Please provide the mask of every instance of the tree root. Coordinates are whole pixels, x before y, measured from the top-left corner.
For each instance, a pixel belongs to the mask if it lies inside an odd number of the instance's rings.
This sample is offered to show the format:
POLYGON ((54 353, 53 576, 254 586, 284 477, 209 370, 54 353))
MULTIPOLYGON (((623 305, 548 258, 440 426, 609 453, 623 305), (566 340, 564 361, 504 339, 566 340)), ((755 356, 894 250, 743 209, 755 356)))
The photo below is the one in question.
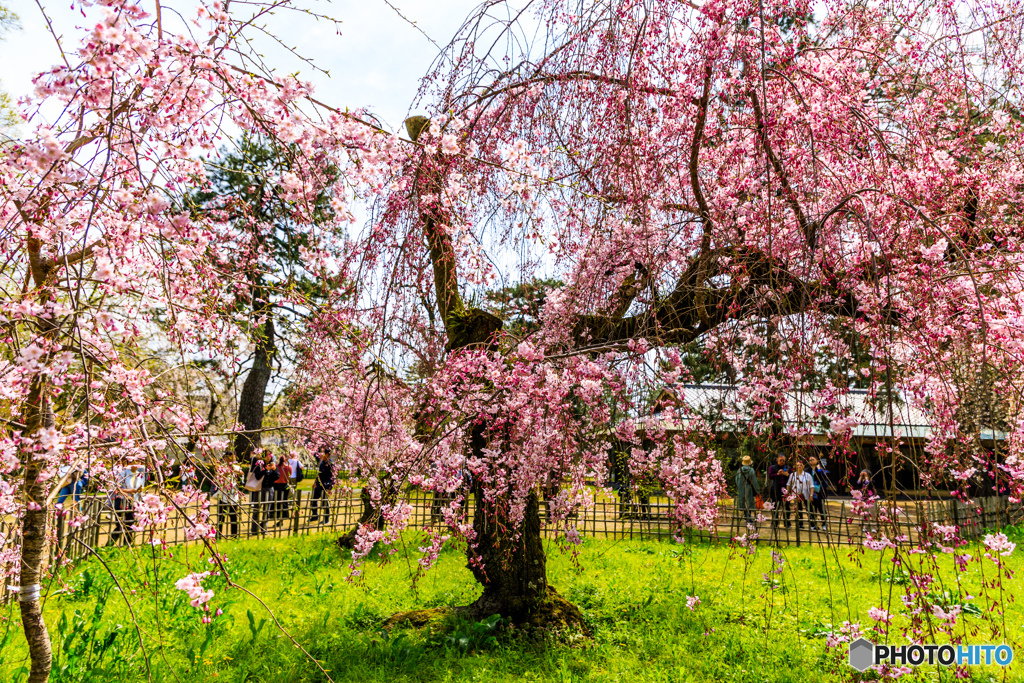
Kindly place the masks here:
POLYGON ((422 609, 399 612, 387 619, 383 626, 384 629, 390 629, 397 626, 402 627, 421 628, 426 626, 431 622, 442 618, 457 611, 459 608, 440 607, 436 608, 422 609))
POLYGON ((337 546, 341 549, 346 549, 350 550, 354 548, 354 544, 358 527, 354 527, 336 540, 337 546))
POLYGON ((405 611, 394 614, 382 625, 386 629, 397 627, 422 628, 447 616, 459 616, 479 621, 497 614, 516 627, 562 633, 579 633, 591 638, 593 634, 578 607, 563 597, 549 584, 545 598, 527 607, 520 602, 501 610, 501 604, 485 594, 471 605, 456 607, 443 607, 405 611))
MULTIPOLYGON (((518 626, 564 633, 581 633, 589 637, 593 635, 578 607, 558 593, 553 586, 548 585, 545 597, 529 608, 519 610, 517 614, 511 615, 510 621, 518 626)), ((502 614, 502 610, 495 610, 484 605, 476 606, 483 601, 483 597, 470 607, 478 620, 497 614, 502 614)))

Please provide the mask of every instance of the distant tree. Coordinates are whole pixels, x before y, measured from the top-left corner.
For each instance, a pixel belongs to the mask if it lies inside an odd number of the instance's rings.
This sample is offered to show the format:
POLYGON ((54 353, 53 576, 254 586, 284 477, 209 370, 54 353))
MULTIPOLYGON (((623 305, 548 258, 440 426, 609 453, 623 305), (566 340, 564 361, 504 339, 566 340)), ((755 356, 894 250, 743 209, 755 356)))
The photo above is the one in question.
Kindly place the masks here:
POLYGON ((564 285, 561 281, 550 279, 537 279, 488 291, 484 296, 485 304, 497 315, 506 321, 504 331, 515 338, 524 339, 537 332, 541 327, 541 314, 548 292, 564 285))
MULTIPOLYGON (((331 197, 324 191, 311 196, 295 192, 296 173, 307 173, 315 167, 301 161, 297 151, 256 136, 242 136, 234 148, 226 148, 206 162, 207 185, 187 198, 193 215, 209 220, 229 223, 236 231, 234 247, 251 265, 227 302, 226 315, 242 314, 244 331, 253 347, 252 361, 237 402, 237 421, 243 430, 235 437, 234 455, 243 465, 261 444, 267 386, 284 358, 293 363, 292 337, 299 333, 301 321, 308 313, 309 307, 337 288, 339 283, 322 264, 307 264, 308 254, 321 245, 312 243, 325 238, 309 229, 311 224, 330 224, 333 220, 331 197)), ((329 166, 320 181, 326 185, 334 181, 329 166)))
MULTIPOLYGON (((5 91, 0 82, 0 137, 6 134, 19 123, 20 119, 15 110, 9 94, 5 91)), ((5 4, 0 2, 0 41, 8 31, 20 28, 19 17, 5 4)))

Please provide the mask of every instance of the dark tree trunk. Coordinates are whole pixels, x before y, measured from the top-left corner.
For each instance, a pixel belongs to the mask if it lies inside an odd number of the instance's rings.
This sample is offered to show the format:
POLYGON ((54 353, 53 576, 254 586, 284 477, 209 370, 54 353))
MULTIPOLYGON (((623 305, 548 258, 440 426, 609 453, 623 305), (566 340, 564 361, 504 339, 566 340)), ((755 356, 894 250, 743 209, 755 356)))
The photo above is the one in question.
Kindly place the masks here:
POLYGON ((477 600, 468 607, 468 611, 477 619, 497 614, 514 623, 531 625, 537 627, 588 631, 582 615, 577 607, 560 596, 547 580, 546 559, 541 532, 538 495, 534 493, 529 496, 523 520, 518 529, 510 529, 503 525, 500 512, 497 516, 478 490, 474 492, 475 504, 474 529, 477 543, 468 550, 468 566, 484 591, 477 600))
POLYGON ((501 528, 500 521, 477 490, 474 494, 475 503, 474 531, 477 539, 476 547, 471 550, 469 567, 477 581, 483 586, 483 593, 472 606, 486 614, 498 613, 513 619, 518 619, 531 612, 547 593, 546 558, 540 533, 539 505, 536 494, 532 494, 528 501, 523 522, 518 530, 501 528))
MULTIPOLYGON (((478 486, 473 491, 475 511, 473 524, 476 542, 467 549, 468 566, 484 591, 467 609, 476 618, 484 618, 496 614, 517 624, 527 624, 535 627, 589 631, 578 608, 566 600, 548 583, 537 492, 530 493, 523 518, 518 528, 510 528, 507 523, 507 512, 487 502, 478 486)), ((485 445, 484 431, 478 427, 470 437, 473 452, 481 452, 485 445)))
POLYGON ((377 512, 374 507, 368 490, 365 487, 361 489, 360 498, 362 505, 362 511, 356 525, 337 540, 338 547, 350 549, 354 547, 357 530, 364 525, 369 524, 376 530, 382 529, 384 525, 383 518, 377 512))
POLYGON ((272 361, 276 350, 275 341, 275 331, 272 317, 272 307, 268 304, 260 302, 254 308, 254 315, 266 315, 266 321, 258 330, 256 335, 254 361, 243 385, 238 406, 238 422, 244 430, 235 436, 234 451, 236 461, 244 465, 248 463, 252 454, 261 447, 261 432, 263 425, 265 392, 272 373, 272 361))

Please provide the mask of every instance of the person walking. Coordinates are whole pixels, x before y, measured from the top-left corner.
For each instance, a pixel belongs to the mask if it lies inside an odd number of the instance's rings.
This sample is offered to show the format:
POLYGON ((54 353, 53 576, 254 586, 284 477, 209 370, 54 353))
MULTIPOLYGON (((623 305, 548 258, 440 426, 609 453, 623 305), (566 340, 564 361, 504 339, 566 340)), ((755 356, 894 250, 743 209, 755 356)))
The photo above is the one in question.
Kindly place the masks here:
POLYGON ((323 520, 321 524, 329 525, 331 512, 328 495, 333 487, 334 483, 334 472, 328 456, 327 448, 321 448, 317 455, 318 459, 318 469, 313 488, 310 523, 317 522, 320 518, 320 508, 323 508, 323 520))
POLYGON ((283 454, 279 459, 276 469, 276 478, 273 484, 275 503, 273 515, 277 521, 276 526, 281 526, 287 516, 287 504, 289 497, 289 488, 291 468, 288 464, 283 454))
POLYGON ((755 520, 754 516, 756 508, 756 497, 760 492, 760 485, 752 465, 752 457, 743 455, 740 468, 736 472, 735 479, 737 492, 736 499, 736 507, 743 511, 744 518, 747 524, 753 524, 755 520))
POLYGON ((813 488, 813 496, 810 503, 809 520, 811 530, 818 530, 827 531, 827 521, 826 506, 830 484, 826 470, 821 464, 817 458, 812 456, 809 460, 809 472, 812 478, 813 488))
POLYGON ((776 464, 769 466, 767 477, 769 484, 769 498, 773 505, 773 527, 777 527, 784 511, 786 528, 790 528, 789 513, 789 503, 784 499, 791 471, 786 462, 786 456, 781 452, 777 454, 776 464))
POLYGON ((796 508, 796 519, 799 529, 803 529, 803 514, 813 494, 813 481, 811 475, 806 471, 803 463, 797 460, 794 472, 790 475, 787 486, 789 495, 791 497, 796 508))
POLYGON ((134 527, 135 519, 134 502, 145 485, 146 474, 144 466, 137 464, 133 464, 124 468, 119 472, 117 481, 118 487, 113 499, 113 505, 115 513, 115 525, 109 540, 110 546, 122 542, 130 547, 134 542, 134 527))

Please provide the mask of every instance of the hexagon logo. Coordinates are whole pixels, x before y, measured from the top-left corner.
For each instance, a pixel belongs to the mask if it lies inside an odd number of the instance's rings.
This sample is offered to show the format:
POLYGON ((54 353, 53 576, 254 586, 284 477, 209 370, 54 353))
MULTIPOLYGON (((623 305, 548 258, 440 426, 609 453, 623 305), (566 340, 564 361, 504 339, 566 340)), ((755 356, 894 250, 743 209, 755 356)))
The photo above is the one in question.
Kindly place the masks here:
POLYGON ((858 671, 862 672, 874 664, 874 644, 863 637, 851 642, 849 649, 849 665, 858 671))

